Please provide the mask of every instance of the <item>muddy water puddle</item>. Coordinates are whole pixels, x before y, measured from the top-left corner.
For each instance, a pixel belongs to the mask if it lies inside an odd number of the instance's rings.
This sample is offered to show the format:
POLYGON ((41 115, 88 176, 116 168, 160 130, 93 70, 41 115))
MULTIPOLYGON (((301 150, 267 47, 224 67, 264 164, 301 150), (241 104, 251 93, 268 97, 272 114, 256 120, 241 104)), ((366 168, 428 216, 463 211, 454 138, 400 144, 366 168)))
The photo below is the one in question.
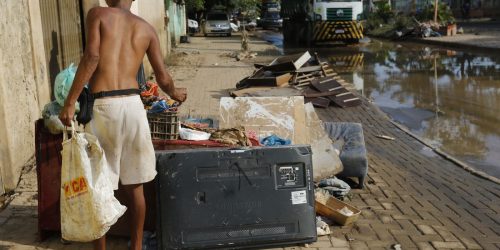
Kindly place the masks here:
POLYGON ((337 71, 347 80, 355 84, 358 90, 366 97, 370 99, 393 119, 409 128, 413 132, 426 139, 436 146, 474 167, 500 178, 500 55, 471 53, 467 51, 452 50, 417 44, 401 43, 373 40, 370 43, 348 47, 338 47, 327 49, 319 49, 318 53, 332 64, 337 71))

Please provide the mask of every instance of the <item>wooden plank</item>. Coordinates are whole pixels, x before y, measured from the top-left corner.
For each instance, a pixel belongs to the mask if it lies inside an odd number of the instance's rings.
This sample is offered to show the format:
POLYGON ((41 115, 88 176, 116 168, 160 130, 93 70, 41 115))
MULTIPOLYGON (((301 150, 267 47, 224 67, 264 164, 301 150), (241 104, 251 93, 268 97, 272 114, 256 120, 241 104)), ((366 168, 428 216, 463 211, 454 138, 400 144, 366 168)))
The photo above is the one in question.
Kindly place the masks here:
POLYGON ((319 97, 316 98, 305 98, 305 103, 309 103, 310 102, 312 103, 314 107, 322 108, 326 108, 330 106, 330 102, 332 101, 327 98, 319 97))
POLYGON ((255 75, 244 80, 244 85, 247 86, 251 87, 256 86, 264 86, 273 87, 277 86, 281 87, 288 86, 289 81, 292 77, 292 74, 288 73, 286 74, 285 74, 274 77, 255 76, 255 75))
POLYGON ((306 73, 320 71, 322 70, 321 66, 310 66, 306 67, 303 67, 299 69, 298 69, 294 72, 299 73, 306 73))

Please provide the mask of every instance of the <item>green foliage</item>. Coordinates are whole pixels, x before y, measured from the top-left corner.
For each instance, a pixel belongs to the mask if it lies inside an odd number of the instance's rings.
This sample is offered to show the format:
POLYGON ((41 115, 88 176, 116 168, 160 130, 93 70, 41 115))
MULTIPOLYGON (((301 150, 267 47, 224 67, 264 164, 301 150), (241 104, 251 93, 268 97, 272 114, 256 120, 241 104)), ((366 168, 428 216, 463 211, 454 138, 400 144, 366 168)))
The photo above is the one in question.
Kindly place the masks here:
MULTIPOLYGON (((449 6, 445 3, 440 2, 438 8, 438 20, 437 20, 440 24, 445 25, 449 23, 454 23, 455 21, 452 11, 449 6)), ((434 4, 429 4, 423 11, 417 15, 417 19, 420 21, 426 21, 433 20, 434 18, 434 4)))
POLYGON ((389 1, 380 1, 375 3, 376 10, 374 14, 379 18, 383 20, 385 22, 383 23, 388 23, 390 19, 394 17, 394 13, 392 12, 391 7, 389 1))
POLYGON ((199 11, 204 9, 205 0, 185 0, 186 10, 188 12, 194 12, 199 11))
POLYGON ((367 19, 365 27, 369 30, 377 29, 378 28, 382 25, 384 24, 384 20, 381 18, 375 13, 370 13, 367 18, 367 19))
MULTIPOLYGON (((198 4, 201 2, 204 3, 204 10, 208 11, 216 9, 222 11, 231 12, 235 11, 239 11, 249 18, 256 18, 259 14, 259 9, 261 1, 259 0, 186 0, 188 1, 195 2, 198 4)), ((188 6, 188 4, 186 1, 186 6, 188 6)), ((203 9, 202 7, 197 10, 203 9)))
POLYGON ((259 15, 259 9, 261 1, 259 0, 232 0, 233 5, 235 10, 239 10, 246 18, 254 19, 255 18, 259 15))
POLYGON ((403 30, 407 28, 412 28, 415 24, 414 20, 410 16, 406 15, 397 15, 395 19, 395 23, 394 25, 397 30, 403 30))

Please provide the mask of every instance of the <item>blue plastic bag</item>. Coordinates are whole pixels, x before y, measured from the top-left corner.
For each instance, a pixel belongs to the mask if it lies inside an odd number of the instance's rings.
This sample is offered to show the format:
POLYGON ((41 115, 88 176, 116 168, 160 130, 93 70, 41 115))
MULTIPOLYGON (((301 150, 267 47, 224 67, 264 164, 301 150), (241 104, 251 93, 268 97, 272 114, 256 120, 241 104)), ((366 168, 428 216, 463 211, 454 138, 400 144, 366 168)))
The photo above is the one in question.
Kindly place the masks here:
MULTIPOLYGON (((75 67, 73 63, 69 66, 69 67, 60 72, 56 77, 54 85, 54 94, 56 101, 60 106, 64 106, 64 103, 67 96, 71 87, 76 73, 77 67, 75 67)), ((77 112, 79 111, 79 104, 77 103, 75 104, 77 112)))
POLYGON ((162 113, 169 109, 169 107, 165 100, 161 100, 154 103, 153 104, 150 110, 146 111, 151 114, 162 113))
POLYGON ((290 145, 291 143, 291 141, 290 140, 281 138, 276 135, 273 134, 261 140, 261 144, 265 146, 273 146, 286 145, 290 145))

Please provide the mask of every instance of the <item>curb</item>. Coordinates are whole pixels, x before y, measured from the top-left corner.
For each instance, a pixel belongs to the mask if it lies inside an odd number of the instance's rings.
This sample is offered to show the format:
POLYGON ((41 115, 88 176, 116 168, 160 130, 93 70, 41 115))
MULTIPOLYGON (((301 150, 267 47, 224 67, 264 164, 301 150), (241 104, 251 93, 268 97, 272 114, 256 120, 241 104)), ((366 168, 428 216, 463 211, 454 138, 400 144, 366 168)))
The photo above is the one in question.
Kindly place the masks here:
POLYGON ((457 166, 474 175, 478 177, 492 182, 496 184, 500 184, 500 179, 472 167, 466 163, 456 158, 436 147, 427 142, 426 140, 415 134, 402 125, 393 120, 376 105, 368 100, 364 97, 363 97, 371 106, 375 108, 376 111, 380 113, 392 124, 397 128, 431 149, 437 154, 447 160, 453 163, 457 166))
POLYGON ((401 42, 407 42, 420 44, 427 45, 431 45, 450 48, 466 50, 472 50, 473 52, 486 53, 491 53, 500 54, 500 47, 488 47, 470 44, 466 44, 458 42, 439 41, 426 39, 425 38, 411 37, 407 38, 393 39, 388 37, 372 35, 366 35, 366 37, 375 39, 384 40, 396 43, 401 42))
POLYGON ((493 52, 494 53, 500 53, 500 47, 488 47, 476 45, 460 43, 458 42, 438 41, 434 40, 430 40, 422 38, 407 38, 409 39, 400 40, 398 41, 405 42, 412 42, 421 44, 425 44, 445 47, 449 47, 457 49, 467 50, 472 50, 476 52, 489 53, 493 52), (484 51, 484 50, 488 50, 489 51, 484 51))

